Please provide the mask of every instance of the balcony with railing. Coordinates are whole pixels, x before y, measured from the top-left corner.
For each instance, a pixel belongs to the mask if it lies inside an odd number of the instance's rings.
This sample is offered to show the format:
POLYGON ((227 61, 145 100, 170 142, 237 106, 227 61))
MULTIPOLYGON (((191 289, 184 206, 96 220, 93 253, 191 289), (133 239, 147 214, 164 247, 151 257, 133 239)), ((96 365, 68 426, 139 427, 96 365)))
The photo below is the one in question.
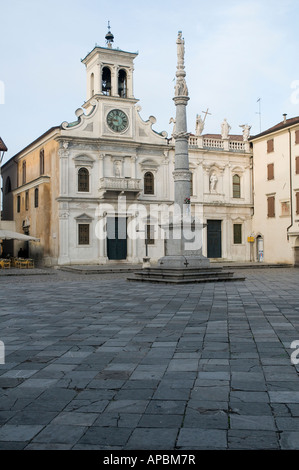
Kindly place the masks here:
POLYGON ((104 193, 108 191, 113 192, 139 193, 142 189, 142 183, 141 179, 132 178, 128 177, 104 177, 100 179, 100 183, 99 190, 104 193))

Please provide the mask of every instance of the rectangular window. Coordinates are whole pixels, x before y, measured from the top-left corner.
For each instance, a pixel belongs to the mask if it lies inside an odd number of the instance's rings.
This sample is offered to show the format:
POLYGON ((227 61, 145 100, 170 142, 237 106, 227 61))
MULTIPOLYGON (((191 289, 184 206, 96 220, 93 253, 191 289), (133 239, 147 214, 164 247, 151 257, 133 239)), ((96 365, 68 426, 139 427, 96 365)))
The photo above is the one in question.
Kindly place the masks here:
POLYGON ((26 184, 26 162, 25 160, 22 164, 22 183, 23 185, 26 184))
POLYGON ((299 174, 299 157, 296 157, 295 162, 295 170, 296 174, 299 174))
POLYGON ((299 192, 296 192, 296 214, 299 215, 299 192))
POLYGON ((89 192, 89 171, 85 168, 80 168, 78 172, 78 192, 89 192))
POLYGON ((78 227, 78 244, 81 245, 89 245, 89 231, 90 225, 88 224, 79 224, 78 227))
POLYGON ((34 197, 34 204, 35 208, 37 208, 39 204, 39 192, 38 188, 35 188, 34 197))
POLYGON ((155 243, 154 236, 154 226, 152 225, 148 225, 146 226, 147 232, 147 244, 149 245, 153 245, 155 243))
POLYGON ((238 175, 234 175, 233 178, 233 198, 241 198, 241 191, 240 176, 238 175))
POLYGON ((267 141, 267 153, 270 153, 274 151, 274 139, 271 139, 267 141))
POLYGON ((43 175, 44 173, 44 150, 43 148, 40 152, 40 175, 43 175))
POLYGON ((149 172, 146 172, 144 176, 144 194, 154 195, 154 177, 153 173, 149 172))
POLYGON ((29 194, 28 190, 25 194, 25 210, 28 211, 29 209, 29 194))
POLYGON ((242 225, 240 224, 234 224, 233 229, 234 227, 234 244, 242 244, 242 225))
POLYGON ((295 132, 295 144, 299 144, 299 130, 298 130, 296 131, 295 132))
POLYGON ((17 212, 20 213, 21 201, 20 195, 18 195, 17 198, 17 212))
POLYGON ((273 180, 274 178, 274 164, 272 163, 267 165, 267 179, 269 180, 273 180))
POLYGON ((275 217, 275 196, 271 196, 267 198, 268 213, 267 216, 272 218, 275 217))

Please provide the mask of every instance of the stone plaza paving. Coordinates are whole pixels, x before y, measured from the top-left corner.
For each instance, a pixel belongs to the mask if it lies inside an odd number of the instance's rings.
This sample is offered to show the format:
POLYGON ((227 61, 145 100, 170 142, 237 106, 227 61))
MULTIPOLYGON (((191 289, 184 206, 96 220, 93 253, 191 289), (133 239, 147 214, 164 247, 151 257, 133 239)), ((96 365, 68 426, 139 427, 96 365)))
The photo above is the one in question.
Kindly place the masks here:
POLYGON ((5 363, 0 365, 0 449, 87 449, 136 450, 140 449, 167 450, 278 450, 299 449, 299 383, 296 350, 291 347, 292 341, 299 341, 299 269, 291 268, 241 270, 246 277, 244 282, 194 284, 182 286, 130 283, 126 273, 81 275, 54 270, 32 272, 17 276, 0 273, 0 339, 5 345, 5 363))

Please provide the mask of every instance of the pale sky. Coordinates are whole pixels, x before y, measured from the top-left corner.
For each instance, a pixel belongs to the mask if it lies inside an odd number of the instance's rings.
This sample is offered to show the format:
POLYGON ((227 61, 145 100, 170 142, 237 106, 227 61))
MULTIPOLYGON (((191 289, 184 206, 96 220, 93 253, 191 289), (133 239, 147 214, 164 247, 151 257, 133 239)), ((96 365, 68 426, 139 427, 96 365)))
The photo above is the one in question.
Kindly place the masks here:
POLYGON ((86 79, 85 66, 80 61, 97 45, 105 47, 108 20, 115 38, 114 47, 139 54, 135 60, 134 93, 142 109, 140 115, 146 121, 151 114, 157 118, 154 130, 171 132, 170 118, 175 116, 175 107, 173 102, 176 66, 176 41, 178 30, 182 31, 185 42, 185 63, 190 100, 187 109, 188 132, 195 132, 196 114, 200 114, 208 108, 213 115, 207 117, 204 133, 220 133, 221 122, 226 118, 231 126, 231 134, 241 134, 240 124, 250 124, 252 136, 260 132, 259 98, 261 98, 261 113, 262 131, 283 120, 282 114, 287 113, 289 118, 299 115, 299 72, 298 61, 299 39, 298 31, 299 17, 299 0, 186 0, 152 0, 148 2, 141 0, 115 0, 111 2, 100 0, 0 0, 1 14, 0 55, 0 135, 8 147, 6 161, 53 126, 58 126, 64 121, 75 121, 75 110, 80 108, 86 99, 86 79))

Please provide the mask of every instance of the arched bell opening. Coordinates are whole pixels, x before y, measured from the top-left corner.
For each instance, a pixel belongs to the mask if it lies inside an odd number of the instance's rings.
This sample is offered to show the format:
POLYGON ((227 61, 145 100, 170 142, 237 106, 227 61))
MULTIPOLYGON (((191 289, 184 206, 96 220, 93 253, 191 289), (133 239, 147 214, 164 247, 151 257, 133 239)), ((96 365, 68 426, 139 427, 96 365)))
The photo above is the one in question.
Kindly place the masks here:
POLYGON ((118 93, 119 97, 126 98, 127 96, 127 74, 125 70, 124 69, 120 69, 118 75, 118 93))
POLYGON ((103 95, 111 96, 111 71, 109 67, 104 67, 102 71, 102 91, 103 95))

